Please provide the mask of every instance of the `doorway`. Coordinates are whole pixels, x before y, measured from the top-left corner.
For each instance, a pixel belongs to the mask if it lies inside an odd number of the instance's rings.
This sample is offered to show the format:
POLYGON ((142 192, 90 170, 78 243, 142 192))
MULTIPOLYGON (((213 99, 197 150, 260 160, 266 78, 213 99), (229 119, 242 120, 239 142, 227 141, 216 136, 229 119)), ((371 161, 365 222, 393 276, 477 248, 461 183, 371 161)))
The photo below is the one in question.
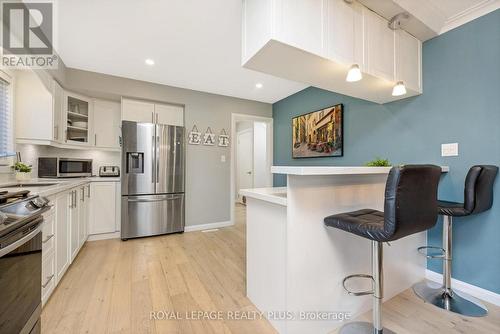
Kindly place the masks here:
POLYGON ((231 220, 234 224, 240 219, 235 219, 235 211, 241 212, 246 199, 239 194, 240 189, 272 187, 272 176, 271 172, 272 158, 272 128, 273 122, 272 118, 268 118, 248 115, 233 114, 231 131, 233 140, 231 144, 232 148, 231 171, 231 220))

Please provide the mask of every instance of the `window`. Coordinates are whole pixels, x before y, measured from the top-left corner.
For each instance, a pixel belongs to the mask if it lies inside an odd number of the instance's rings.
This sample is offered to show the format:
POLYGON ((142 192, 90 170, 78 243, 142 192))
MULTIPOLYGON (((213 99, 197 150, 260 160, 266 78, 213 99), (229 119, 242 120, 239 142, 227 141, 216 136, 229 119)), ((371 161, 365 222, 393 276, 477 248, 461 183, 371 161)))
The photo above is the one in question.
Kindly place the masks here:
POLYGON ((0 159, 6 157, 15 156, 13 128, 12 92, 11 79, 4 71, 0 71, 0 159))

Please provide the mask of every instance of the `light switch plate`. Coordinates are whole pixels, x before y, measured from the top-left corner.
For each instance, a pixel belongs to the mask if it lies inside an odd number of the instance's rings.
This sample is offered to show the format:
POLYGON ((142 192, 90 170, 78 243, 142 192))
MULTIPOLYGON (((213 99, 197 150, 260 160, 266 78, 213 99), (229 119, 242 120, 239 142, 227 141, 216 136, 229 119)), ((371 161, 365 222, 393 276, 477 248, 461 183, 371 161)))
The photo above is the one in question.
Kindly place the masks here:
POLYGON ((449 143, 445 144, 442 144, 441 147, 441 156, 445 157, 446 156, 458 156, 458 143, 449 143))

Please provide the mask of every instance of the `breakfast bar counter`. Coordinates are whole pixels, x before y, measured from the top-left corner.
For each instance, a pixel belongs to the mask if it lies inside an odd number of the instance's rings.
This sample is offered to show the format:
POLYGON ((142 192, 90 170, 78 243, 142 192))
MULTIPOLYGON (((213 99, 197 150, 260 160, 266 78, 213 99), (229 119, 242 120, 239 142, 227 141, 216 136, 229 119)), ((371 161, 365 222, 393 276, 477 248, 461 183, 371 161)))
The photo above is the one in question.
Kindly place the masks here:
MULTIPOLYGON (((370 241, 339 230, 326 229, 323 223, 324 216, 366 208, 383 210, 385 183, 391 167, 315 167, 273 166, 272 173, 287 175, 287 188, 272 188, 250 189, 239 191, 247 199, 247 296, 269 320, 279 333, 327 333, 342 325, 343 318, 356 316, 371 309, 371 296, 355 298, 347 294, 342 287, 342 281, 345 276, 358 273, 371 274, 370 241)), ((417 253, 417 247, 426 245, 426 232, 421 232, 393 242, 384 246, 385 299, 389 299, 423 279, 425 275, 425 258, 417 253)), ((356 290, 369 290, 371 284, 352 282, 349 287, 356 290)), ((442 172, 447 172, 449 167, 442 167, 442 172)))

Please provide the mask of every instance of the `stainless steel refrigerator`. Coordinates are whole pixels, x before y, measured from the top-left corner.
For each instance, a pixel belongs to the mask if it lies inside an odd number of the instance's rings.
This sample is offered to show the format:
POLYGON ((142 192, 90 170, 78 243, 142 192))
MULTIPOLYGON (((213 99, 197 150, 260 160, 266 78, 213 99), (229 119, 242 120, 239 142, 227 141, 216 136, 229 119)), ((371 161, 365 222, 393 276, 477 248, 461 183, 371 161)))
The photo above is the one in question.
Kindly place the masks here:
POLYGON ((164 234, 184 231, 185 219, 185 132, 184 127, 123 121, 122 126, 123 143, 122 148, 122 180, 121 238, 125 240, 131 238, 164 234))

